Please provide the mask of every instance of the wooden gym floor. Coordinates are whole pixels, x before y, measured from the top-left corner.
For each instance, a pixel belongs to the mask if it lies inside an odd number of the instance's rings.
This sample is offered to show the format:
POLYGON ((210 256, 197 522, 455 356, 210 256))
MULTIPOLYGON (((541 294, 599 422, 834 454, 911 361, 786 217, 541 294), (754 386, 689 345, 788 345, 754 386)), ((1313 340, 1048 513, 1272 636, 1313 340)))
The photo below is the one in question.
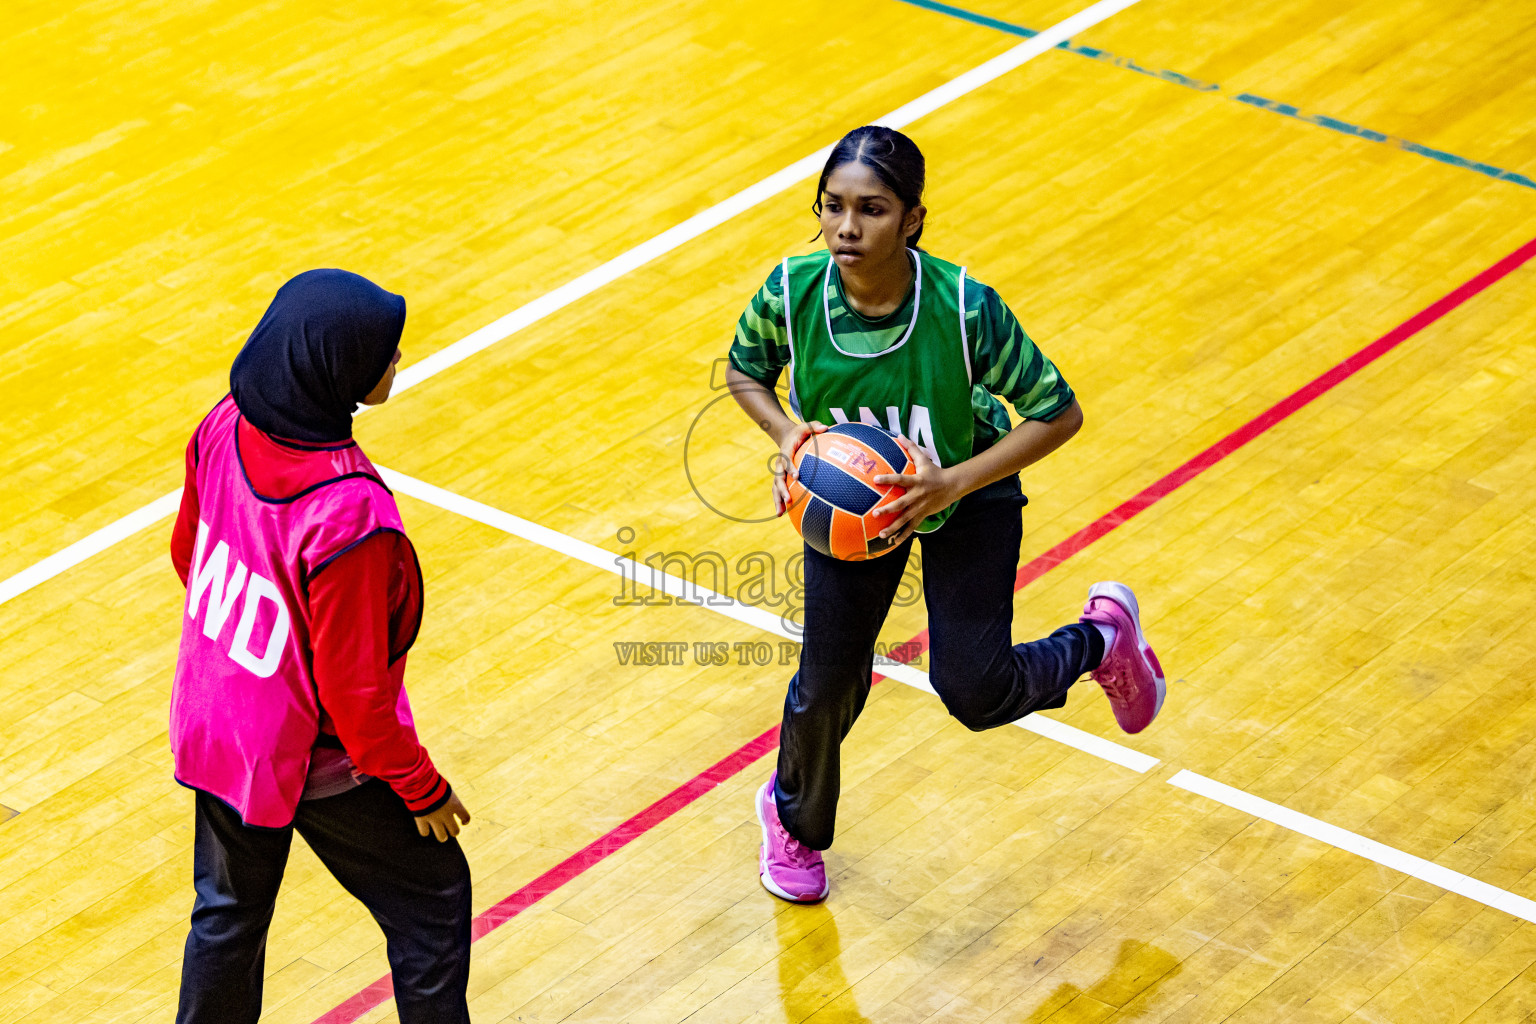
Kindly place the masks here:
MULTIPOLYGON (((1094 579, 1134 584, 1172 686, 1165 713, 1147 734, 1123 738, 1091 683, 1051 718, 1079 731, 967 733, 917 688, 924 663, 890 669, 848 743, 831 900, 815 909, 781 905, 757 885, 751 794, 767 774, 787 667, 698 664, 693 644, 782 642, 742 608, 628 603, 613 557, 719 553, 734 574, 741 555, 767 552, 782 591, 796 539, 787 524, 734 522, 765 513, 764 444, 714 388, 737 314, 778 257, 809 249, 811 185, 803 180, 562 307, 419 381, 357 427, 371 456, 401 474, 402 507, 428 576, 428 616, 407 677, 425 741, 476 817, 464 837, 484 918, 470 989, 476 1021, 1525 1021, 1536 1015, 1536 591, 1526 557, 1536 543, 1536 264, 1536 59, 1536 7, 1520 0, 1265 0, 1237 5, 1145 0, 910 125, 930 164, 928 246, 998 288, 1081 395, 1088 426, 1068 448, 1026 474, 1024 562, 1037 558, 1016 604, 1021 640, 1073 619, 1094 579), (688 644, 681 664, 620 663, 634 642, 688 644)), ((166 553, 169 519, 131 515, 179 486, 182 447, 277 284, 310 266, 349 267, 407 296, 406 364, 418 363, 790 164, 1073 14, 1083 0, 969 0, 967 12, 896 0, 469 4, 135 3, 17 6, 0 49, 0 349, 0 899, 0 1023, 171 1020, 190 894, 191 796, 172 782, 164 719, 182 598, 166 553)), ((297 843, 268 949, 268 1021, 394 1020, 377 929, 297 843)), ((892 612, 891 644, 920 634, 921 604, 892 612)))

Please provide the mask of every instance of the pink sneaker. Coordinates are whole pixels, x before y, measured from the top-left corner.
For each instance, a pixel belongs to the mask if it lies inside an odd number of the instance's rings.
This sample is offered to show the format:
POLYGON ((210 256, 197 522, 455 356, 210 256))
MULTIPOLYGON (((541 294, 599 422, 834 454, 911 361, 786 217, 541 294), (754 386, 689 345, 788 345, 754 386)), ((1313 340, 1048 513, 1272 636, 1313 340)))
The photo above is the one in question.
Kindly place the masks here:
POLYGON ((782 899, 798 903, 815 903, 827 898, 829 887, 821 853, 803 846, 789 834, 780 821, 774 795, 776 776, 775 772, 756 795, 756 809, 763 836, 760 852, 760 880, 765 889, 782 899))
POLYGON ((1137 733, 1146 728, 1159 713, 1165 698, 1166 687, 1160 664, 1141 631, 1137 601, 1129 587, 1117 582, 1100 582, 1092 586, 1080 621, 1113 626, 1117 632, 1115 642, 1105 653, 1100 665, 1090 673, 1092 678, 1102 687, 1109 699, 1118 724, 1126 733, 1137 733))

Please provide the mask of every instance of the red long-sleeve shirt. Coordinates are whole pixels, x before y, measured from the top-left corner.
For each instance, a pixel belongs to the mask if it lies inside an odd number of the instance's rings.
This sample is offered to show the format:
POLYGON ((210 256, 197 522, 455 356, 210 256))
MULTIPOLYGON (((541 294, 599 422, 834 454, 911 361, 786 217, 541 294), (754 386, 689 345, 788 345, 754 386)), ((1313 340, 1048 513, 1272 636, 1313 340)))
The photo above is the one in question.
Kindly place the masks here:
MULTIPOLYGON (((451 792, 409 723, 402 722, 397 708, 403 684, 404 652, 411 644, 422 598, 420 577, 413 552, 404 537, 392 531, 374 534, 333 559, 307 581, 306 596, 313 674, 321 707, 321 737, 311 763, 310 782, 314 783, 318 774, 344 777, 349 766, 338 761, 337 742, 359 772, 386 781, 414 814, 425 814, 445 804, 451 792)), ((336 475, 327 452, 339 447, 275 439, 241 419, 238 424, 241 457, 250 485, 264 498, 284 499, 336 475)), ((197 438, 195 432, 186 452, 186 482, 171 544, 172 562, 184 585, 189 577, 200 509, 196 486, 197 438)))

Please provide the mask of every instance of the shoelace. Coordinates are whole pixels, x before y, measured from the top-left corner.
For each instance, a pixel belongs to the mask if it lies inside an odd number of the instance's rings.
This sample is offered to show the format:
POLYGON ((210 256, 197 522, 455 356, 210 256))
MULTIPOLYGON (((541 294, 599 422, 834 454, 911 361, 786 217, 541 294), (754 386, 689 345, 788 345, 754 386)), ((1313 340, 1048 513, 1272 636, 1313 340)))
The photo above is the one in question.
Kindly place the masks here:
POLYGON ((1137 690, 1133 680, 1123 678, 1115 673, 1108 673, 1105 679, 1101 681, 1101 686, 1112 700, 1119 702, 1129 702, 1134 696, 1137 690))
MULTIPOLYGON (((1109 697, 1114 701, 1121 702, 1130 702, 1135 696, 1138 691, 1134 678, 1114 671, 1106 670, 1102 679, 1096 679, 1109 697)), ((1108 662, 1111 656, 1111 651, 1106 649, 1102 663, 1108 662)), ((1116 643, 1121 641, 1117 636, 1116 643)))
POLYGON ((782 823, 775 822, 775 831, 786 856, 795 867, 807 867, 812 861, 813 855, 808 851, 783 827, 782 823))

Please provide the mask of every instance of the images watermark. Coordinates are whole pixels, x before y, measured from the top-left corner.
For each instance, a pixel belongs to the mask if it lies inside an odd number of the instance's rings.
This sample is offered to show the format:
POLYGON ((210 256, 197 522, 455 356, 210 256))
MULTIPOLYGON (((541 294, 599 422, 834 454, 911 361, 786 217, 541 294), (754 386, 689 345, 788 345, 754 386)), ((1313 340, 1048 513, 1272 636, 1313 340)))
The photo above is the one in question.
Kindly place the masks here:
MULTIPOLYGON (((803 617, 806 588, 804 551, 780 560, 770 552, 758 550, 730 559, 716 550, 693 552, 677 550, 644 554, 632 549, 638 532, 627 525, 616 532, 616 538, 625 549, 614 561, 619 571, 619 592, 611 601, 617 607, 656 607, 677 604, 719 607, 738 605, 775 611, 786 631, 796 636, 803 635, 803 617)), ((921 556, 914 552, 906 563, 892 601, 892 607, 910 607, 922 598, 921 556)))

